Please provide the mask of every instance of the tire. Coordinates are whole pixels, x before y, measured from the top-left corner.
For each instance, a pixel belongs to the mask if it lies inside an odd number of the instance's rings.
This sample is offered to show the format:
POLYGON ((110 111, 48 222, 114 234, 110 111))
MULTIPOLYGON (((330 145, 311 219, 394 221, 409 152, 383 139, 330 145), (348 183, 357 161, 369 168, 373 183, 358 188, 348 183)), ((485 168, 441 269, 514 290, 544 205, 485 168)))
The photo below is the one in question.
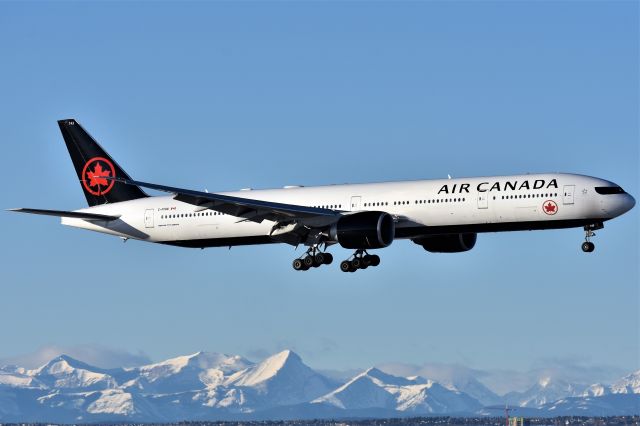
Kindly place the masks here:
POLYGON ((581 248, 583 252, 590 252, 594 250, 591 247, 592 243, 586 241, 582 243, 581 248))
POLYGON ((318 267, 324 264, 325 264, 325 254, 323 253, 317 253, 314 257, 314 267, 318 267))
POLYGON ((346 272, 350 272, 352 268, 351 262, 347 260, 340 262, 340 267, 341 271, 346 272))
POLYGON ((295 259, 292 264, 294 270, 299 271, 304 269, 304 265, 301 259, 295 259))
POLYGON ((314 258, 311 256, 307 256, 302 260, 304 265, 307 269, 314 266, 314 258))
POLYGON ((371 255, 371 266, 378 266, 380 263, 380 257, 377 255, 371 255))
POLYGON ((595 249, 595 244, 593 242, 589 242, 589 252, 593 252, 595 249))
POLYGON ((331 264, 333 262, 333 258, 332 254, 328 253, 324 253, 324 263, 327 265, 331 264))
POLYGON ((354 270, 363 268, 363 263, 361 258, 355 257, 351 262, 352 266, 354 270))

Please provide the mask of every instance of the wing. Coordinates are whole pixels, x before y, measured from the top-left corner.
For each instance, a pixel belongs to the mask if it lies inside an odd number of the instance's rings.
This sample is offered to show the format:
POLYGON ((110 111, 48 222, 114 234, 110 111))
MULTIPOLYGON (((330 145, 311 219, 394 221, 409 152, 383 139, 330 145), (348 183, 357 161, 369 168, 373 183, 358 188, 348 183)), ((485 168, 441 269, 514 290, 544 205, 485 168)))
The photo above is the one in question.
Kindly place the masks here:
POLYGON ((116 220, 121 216, 114 216, 99 214, 79 212, 68 211, 50 210, 41 209, 21 208, 16 208, 14 209, 8 209, 8 211, 53 216, 59 217, 63 217, 76 218, 91 221, 95 221, 99 220, 106 221, 111 221, 116 220))
POLYGON ((206 209, 210 209, 258 223, 267 220, 282 223, 290 223, 294 222, 313 227, 319 227, 328 225, 337 221, 341 215, 340 211, 335 210, 266 201, 191 190, 119 178, 105 177, 108 179, 131 185, 139 186, 175 194, 174 199, 206 209))

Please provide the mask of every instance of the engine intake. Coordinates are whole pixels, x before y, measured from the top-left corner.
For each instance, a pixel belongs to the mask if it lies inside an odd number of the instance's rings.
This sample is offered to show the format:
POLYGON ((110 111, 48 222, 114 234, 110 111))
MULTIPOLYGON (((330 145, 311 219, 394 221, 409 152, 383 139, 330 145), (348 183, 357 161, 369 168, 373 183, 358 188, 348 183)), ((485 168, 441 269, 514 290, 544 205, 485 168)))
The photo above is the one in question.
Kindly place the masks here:
POLYGON ((375 211, 366 211, 343 216, 330 228, 330 236, 331 240, 336 241, 343 247, 349 249, 374 249, 387 247, 392 243, 395 236, 395 224, 391 215, 385 212, 375 211))
POLYGON ((462 233, 458 234, 449 234, 425 236, 413 239, 411 240, 415 243, 421 245, 427 251, 434 253, 453 253, 469 251, 475 246, 477 238, 477 233, 462 233))

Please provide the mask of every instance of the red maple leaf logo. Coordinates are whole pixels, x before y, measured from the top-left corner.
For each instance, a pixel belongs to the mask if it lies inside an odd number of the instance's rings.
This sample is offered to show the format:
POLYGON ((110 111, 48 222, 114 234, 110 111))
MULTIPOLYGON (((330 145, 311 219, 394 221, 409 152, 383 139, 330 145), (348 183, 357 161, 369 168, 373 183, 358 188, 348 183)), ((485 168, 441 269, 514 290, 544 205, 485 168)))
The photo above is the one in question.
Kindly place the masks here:
POLYGON ((101 157, 93 157, 86 162, 80 176, 84 176, 81 180, 84 189, 90 194, 97 196, 101 196, 110 192, 114 185, 115 181, 106 179, 106 177, 115 177, 116 173, 115 168, 109 159, 101 157))
POLYGON ((553 203, 552 202, 548 202, 544 207, 546 213, 554 213, 556 210, 557 206, 553 203))
POLYGON ((109 182, 107 179, 104 179, 104 176, 110 176, 110 170, 103 170, 101 163, 97 161, 93 171, 88 170, 87 175, 90 181, 88 185, 92 187, 98 185, 107 186, 109 182))

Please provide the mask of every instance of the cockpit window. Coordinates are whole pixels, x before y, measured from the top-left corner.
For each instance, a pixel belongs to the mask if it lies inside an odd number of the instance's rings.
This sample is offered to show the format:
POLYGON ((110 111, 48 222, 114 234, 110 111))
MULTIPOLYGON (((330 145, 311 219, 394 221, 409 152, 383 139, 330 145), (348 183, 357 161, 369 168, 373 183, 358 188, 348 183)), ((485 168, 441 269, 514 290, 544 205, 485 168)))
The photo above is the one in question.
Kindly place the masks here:
POLYGON ((605 195, 618 194, 624 194, 625 192, 621 187, 617 186, 613 186, 609 187, 595 187, 595 191, 599 194, 605 195))

